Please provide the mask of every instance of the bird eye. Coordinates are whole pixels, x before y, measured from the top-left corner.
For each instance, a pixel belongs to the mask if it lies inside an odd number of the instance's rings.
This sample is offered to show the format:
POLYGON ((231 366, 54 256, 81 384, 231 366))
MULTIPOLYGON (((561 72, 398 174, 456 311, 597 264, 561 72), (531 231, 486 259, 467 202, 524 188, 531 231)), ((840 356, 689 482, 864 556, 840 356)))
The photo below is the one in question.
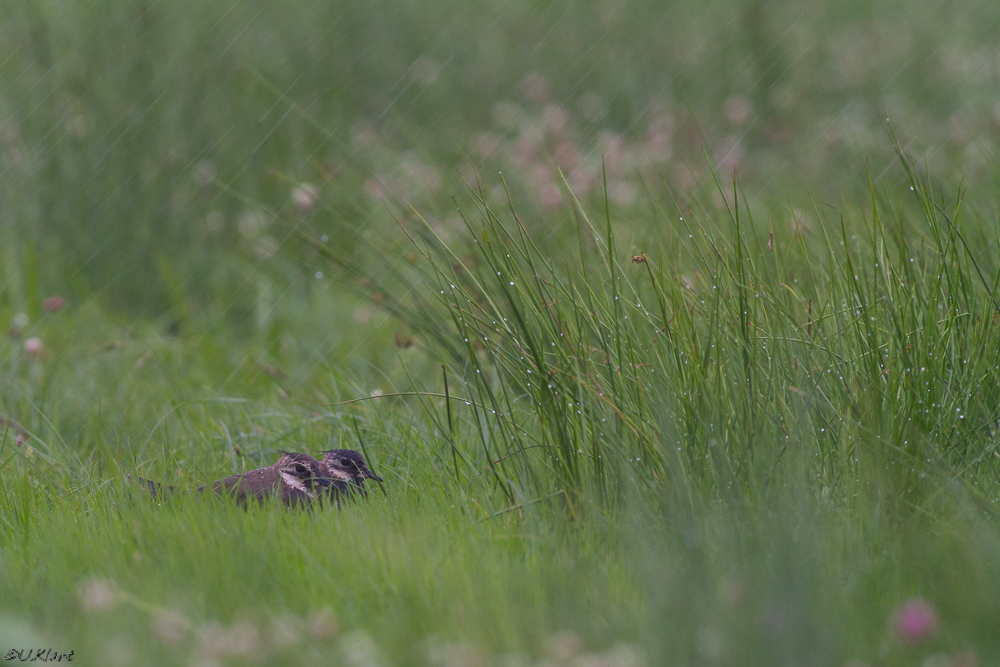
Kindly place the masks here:
POLYGON ((350 459, 346 458, 341 458, 340 460, 341 464, 345 465, 349 465, 353 462, 350 459))
POLYGON ((308 470, 304 465, 300 464, 295 464, 295 472, 301 475, 305 475, 308 471, 308 470))

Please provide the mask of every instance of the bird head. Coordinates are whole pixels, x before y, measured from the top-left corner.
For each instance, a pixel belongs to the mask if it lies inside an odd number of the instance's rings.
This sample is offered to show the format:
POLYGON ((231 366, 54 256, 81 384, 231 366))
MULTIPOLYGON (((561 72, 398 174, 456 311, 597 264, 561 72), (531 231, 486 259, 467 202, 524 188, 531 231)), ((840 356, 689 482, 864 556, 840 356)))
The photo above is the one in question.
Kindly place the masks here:
POLYGON ((330 486, 331 480, 325 475, 319 461, 307 454, 297 453, 284 453, 275 465, 279 472, 282 484, 291 490, 303 492, 311 498, 317 493, 322 493, 330 486))
POLYGON ((363 482, 367 479, 372 479, 382 483, 384 479, 373 473, 368 467, 363 457, 359 452, 348 449, 336 449, 323 452, 320 463, 323 475, 333 480, 337 480, 362 487, 363 482))

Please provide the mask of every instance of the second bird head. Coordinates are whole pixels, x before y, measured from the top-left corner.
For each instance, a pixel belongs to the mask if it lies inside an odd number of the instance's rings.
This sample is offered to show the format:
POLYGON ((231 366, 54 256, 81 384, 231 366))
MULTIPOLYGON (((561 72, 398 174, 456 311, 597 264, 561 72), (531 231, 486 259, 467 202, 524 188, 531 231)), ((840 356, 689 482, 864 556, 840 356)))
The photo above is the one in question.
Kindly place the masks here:
POLYGON ((320 465, 323 476, 363 488, 363 482, 367 479, 372 479, 380 482, 384 481, 381 477, 373 473, 367 465, 363 456, 358 451, 347 449, 336 449, 323 452, 319 460, 320 465))

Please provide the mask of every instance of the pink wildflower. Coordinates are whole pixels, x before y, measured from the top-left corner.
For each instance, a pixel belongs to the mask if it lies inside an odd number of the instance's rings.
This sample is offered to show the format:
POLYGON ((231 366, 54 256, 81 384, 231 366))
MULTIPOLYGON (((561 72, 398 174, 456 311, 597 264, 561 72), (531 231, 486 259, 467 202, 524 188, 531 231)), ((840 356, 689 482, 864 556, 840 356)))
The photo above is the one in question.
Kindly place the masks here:
POLYGON ((292 192, 291 198, 294 206, 302 213, 308 213, 315 205, 318 198, 318 190, 316 186, 312 184, 306 183, 295 188, 292 192))
POLYGON ((539 103, 543 101, 549 96, 550 86, 548 79, 544 76, 538 73, 531 73, 524 78, 520 84, 521 92, 528 101, 539 103))
POLYGON ((543 206, 547 209, 556 209, 560 207, 562 203, 562 195, 558 187, 552 183, 546 183, 541 188, 539 195, 543 206))
POLYGON ((939 622, 935 609, 931 603, 921 597, 914 597, 904 602, 897 610, 894 616, 893 625, 897 638, 904 643, 913 645, 921 643, 933 637, 938 632, 939 622))
POLYGON ((24 344, 24 351, 28 354, 36 358, 41 356, 44 351, 44 346, 42 340, 37 337, 31 337, 26 340, 24 344))
POLYGON ((48 312, 54 312, 62 309, 65 305, 65 299, 61 296, 55 295, 47 298, 43 301, 43 309, 48 312))

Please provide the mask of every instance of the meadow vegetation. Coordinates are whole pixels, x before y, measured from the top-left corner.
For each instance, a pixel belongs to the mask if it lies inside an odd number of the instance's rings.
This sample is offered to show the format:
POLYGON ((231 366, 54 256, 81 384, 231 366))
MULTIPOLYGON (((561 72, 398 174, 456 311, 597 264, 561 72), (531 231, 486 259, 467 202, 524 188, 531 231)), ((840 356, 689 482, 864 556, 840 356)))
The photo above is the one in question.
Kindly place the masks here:
POLYGON ((93 2, 11 2, 0 8, 0 320, 8 327, 0 349, 0 651, 49 647, 85 664, 614 665, 989 665, 1000 659, 1000 439, 1000 246, 996 233, 1000 63, 994 47, 1000 10, 991 3, 731 2, 379 2, 93 2), (362 503, 301 513, 183 495, 156 503, 129 482, 134 473, 187 488, 272 462, 280 450, 314 452, 338 446, 360 450, 384 480, 362 503))

